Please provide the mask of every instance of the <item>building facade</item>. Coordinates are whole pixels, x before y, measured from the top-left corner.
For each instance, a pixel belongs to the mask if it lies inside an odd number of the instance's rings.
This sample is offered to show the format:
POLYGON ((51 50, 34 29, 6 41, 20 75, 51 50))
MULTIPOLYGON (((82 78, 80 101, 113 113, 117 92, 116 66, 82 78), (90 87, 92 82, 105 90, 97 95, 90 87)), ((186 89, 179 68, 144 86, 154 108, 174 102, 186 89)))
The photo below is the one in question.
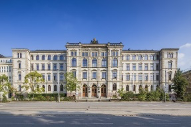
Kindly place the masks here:
POLYGON ((110 98, 117 95, 117 91, 122 88, 126 91, 132 91, 135 93, 139 93, 139 89, 142 88, 149 91, 156 90, 157 87, 163 88, 167 92, 171 92, 171 85, 173 85, 171 81, 177 69, 178 52, 178 48, 166 48, 159 50, 123 50, 123 43, 112 43, 100 44, 94 39, 90 44, 76 43, 66 43, 66 50, 39 50, 31 51, 27 49, 12 49, 12 58, 13 74, 12 72, 13 80, 13 86, 19 90, 17 91, 22 91, 22 86, 24 82, 24 76, 32 71, 36 71, 42 74, 44 79, 45 79, 45 83, 39 85, 45 88, 45 93, 67 93, 67 91, 63 88, 66 83, 64 77, 64 73, 69 72, 73 72, 74 76, 78 79, 80 88, 74 92, 78 98, 110 98))

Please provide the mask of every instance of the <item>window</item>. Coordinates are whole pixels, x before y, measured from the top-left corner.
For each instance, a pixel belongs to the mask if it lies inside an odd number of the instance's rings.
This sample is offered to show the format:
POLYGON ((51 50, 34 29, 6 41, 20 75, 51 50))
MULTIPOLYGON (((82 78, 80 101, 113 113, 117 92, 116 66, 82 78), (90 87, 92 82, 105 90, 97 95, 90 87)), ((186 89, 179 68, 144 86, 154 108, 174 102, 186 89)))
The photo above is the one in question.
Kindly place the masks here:
POLYGON ((36 60, 39 60, 39 55, 37 55, 36 58, 36 60))
POLYGON ((43 80, 45 80, 45 75, 43 73, 42 76, 43 80))
POLYGON ((56 81, 57 81, 57 74, 55 72, 53 75, 53 80, 56 81))
POLYGON ((167 56, 167 58, 173 58, 173 53, 168 53, 167 56))
POLYGON ((45 70, 45 64, 42 64, 42 70, 45 70))
POLYGON ((19 58, 19 53, 17 53, 17 58, 19 58))
POLYGON ((71 54, 71 56, 77 56, 77 52, 76 51, 72 51, 71 54))
POLYGON ((172 78, 171 73, 172 72, 168 73, 168 80, 171 80, 171 76, 172 78))
POLYGON ((129 85, 126 85, 126 91, 129 91, 129 85))
POLYGON ((76 78, 76 70, 73 70, 72 72, 74 77, 76 78))
POLYGON ((64 74, 62 72, 60 75, 60 81, 63 81, 64 79, 64 74))
POLYGON ((17 57, 20 58, 22 58, 22 53, 17 53, 17 57))
POLYGON ((133 55, 132 58, 132 60, 136 60, 136 55, 133 55))
POLYGON ((48 85, 48 91, 51 91, 51 87, 52 86, 48 85))
POLYGON ((168 91, 171 92, 171 85, 168 86, 168 91))
POLYGON ((130 81, 130 74, 126 74, 126 80, 129 81, 130 81))
POLYGON ((64 70, 63 65, 63 63, 60 63, 60 70, 63 71, 64 70))
POLYGON ((18 68, 21 69, 21 63, 19 61, 18 66, 18 68))
POLYGON ((51 70, 51 66, 52 65, 48 64, 48 70, 51 70))
POLYGON ((107 56, 107 52, 101 52, 101 55, 102 57, 107 56))
POLYGON ((57 91, 57 85, 54 85, 54 91, 57 91))
POLYGON ((19 91, 21 91, 21 87, 22 89, 21 85, 19 85, 18 90, 19 91))
POLYGON ((148 70, 148 64, 145 64, 145 70, 148 70))
POLYGON ((137 70, 136 69, 136 64, 133 64, 133 71, 137 70))
POLYGON ((102 72, 102 79, 106 79, 106 72, 102 72))
POLYGON ((22 53, 20 53, 20 58, 22 58, 22 53))
POLYGON ((156 81, 159 81, 159 74, 156 74, 156 81))
POLYGON ((55 62, 53 65, 53 70, 56 71, 57 69, 57 64, 55 62))
POLYGON ((77 65, 77 63, 76 58, 72 58, 72 67, 76 67, 77 65))
POLYGON ((130 60, 130 56, 128 54, 126 57, 126 60, 130 60))
POLYGON ((18 74, 18 78, 19 76, 18 80, 21 81, 21 74, 18 74))
POLYGON ((142 60, 142 55, 139 55, 138 58, 138 60, 142 60))
POLYGON ((115 82, 113 85, 113 91, 116 91, 117 90, 117 86, 115 82))
POLYGON ((156 70, 159 70, 159 64, 157 62, 156 66, 156 70))
POLYGON ((150 81, 153 81, 154 79, 154 74, 152 72, 150 75, 150 81))
POLYGON ((154 59, 153 55, 150 55, 150 60, 154 60, 154 59))
POLYGON ((97 57, 97 52, 92 52, 92 56, 95 57, 97 57))
POLYGON ((51 76, 52 75, 48 74, 48 81, 51 81, 51 76))
POLYGON ((48 55, 48 60, 51 60, 51 55, 48 55))
POLYGON ((168 68, 171 69, 172 69, 172 62, 168 62, 168 68))
POLYGON ((31 55, 31 60, 33 60, 33 55, 31 55))
POLYGON ((97 72, 92 72, 92 78, 95 79, 98 77, 96 76, 97 74, 97 72))
POLYGON ((113 61, 113 67, 117 67, 118 66, 118 62, 117 58, 114 58, 113 61))
POLYGON ((39 64, 36 64, 36 70, 39 70, 39 64))
POLYGON ((112 56, 118 56, 118 51, 112 51, 112 56))
POLYGON ((60 60, 64 60, 64 59, 63 55, 60 55, 60 60))
POLYGON ((150 64, 150 70, 154 70, 153 64, 150 64))
POLYGON ((148 60, 148 55, 145 55, 144 60, 148 60))
POLYGON ((126 64, 126 70, 129 71, 130 71, 130 64, 126 64))
POLYGON ((148 74, 144 74, 144 80, 147 81, 148 81, 148 74))
POLYGON ((53 60, 57 60, 57 55, 54 55, 53 60))
POLYGON ((63 89, 63 85, 60 85, 60 91, 61 91, 65 90, 63 89))
POLYGON ((138 80, 141 81, 142 81, 142 74, 138 74, 138 80))
POLYGON ((112 75, 113 79, 117 79, 117 71, 115 69, 112 73, 112 75))
POLYGON ((42 60, 45 60, 45 55, 42 55, 42 60))
POLYGON ((83 72, 83 79, 87 79, 87 72, 83 72))
POLYGON ((139 71, 143 70, 142 69, 142 64, 139 64, 139 71))
POLYGON ((87 59, 85 57, 83 60, 83 67, 87 67, 87 59))
POLYGON ((159 60, 159 55, 156 55, 156 59, 159 60))
POLYGON ((92 67, 97 67, 97 59, 94 58, 92 61, 92 67))
POLYGON ((82 52, 82 56, 88 56, 88 52, 82 52))
POLYGON ((137 86, 133 85, 133 91, 136 91, 136 87, 137 86))
POLYGON ((103 59, 102 60, 102 67, 106 67, 107 66, 107 62, 105 58, 103 59))

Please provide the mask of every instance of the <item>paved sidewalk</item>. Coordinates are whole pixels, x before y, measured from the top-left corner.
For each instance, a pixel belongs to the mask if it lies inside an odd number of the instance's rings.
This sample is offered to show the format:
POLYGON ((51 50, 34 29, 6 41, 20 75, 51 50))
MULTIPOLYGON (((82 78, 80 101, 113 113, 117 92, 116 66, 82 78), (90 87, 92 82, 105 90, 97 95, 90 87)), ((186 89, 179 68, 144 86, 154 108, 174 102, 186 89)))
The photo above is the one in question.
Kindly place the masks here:
POLYGON ((8 103, 0 103, 0 114, 4 114, 25 115, 29 115, 50 114, 58 114, 56 115, 66 114, 70 115, 71 114, 89 114, 94 115, 98 114, 119 115, 127 116, 144 115, 163 115, 184 116, 191 116, 191 103, 183 103, 175 102, 177 103, 169 102, 165 102, 167 103, 161 102, 59 102, 61 103, 53 102, 12 102, 8 103))

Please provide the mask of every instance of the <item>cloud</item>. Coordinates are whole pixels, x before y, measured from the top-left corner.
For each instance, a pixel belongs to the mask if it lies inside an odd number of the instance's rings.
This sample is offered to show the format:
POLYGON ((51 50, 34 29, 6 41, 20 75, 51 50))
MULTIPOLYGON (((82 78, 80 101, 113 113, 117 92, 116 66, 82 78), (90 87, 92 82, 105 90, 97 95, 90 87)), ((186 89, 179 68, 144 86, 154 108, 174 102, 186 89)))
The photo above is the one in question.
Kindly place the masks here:
POLYGON ((178 66, 181 70, 190 69, 191 69, 191 43, 187 43, 181 46, 180 47, 178 55, 178 66))
POLYGON ((191 47, 191 43, 187 43, 184 45, 180 46, 180 48, 187 48, 191 47))

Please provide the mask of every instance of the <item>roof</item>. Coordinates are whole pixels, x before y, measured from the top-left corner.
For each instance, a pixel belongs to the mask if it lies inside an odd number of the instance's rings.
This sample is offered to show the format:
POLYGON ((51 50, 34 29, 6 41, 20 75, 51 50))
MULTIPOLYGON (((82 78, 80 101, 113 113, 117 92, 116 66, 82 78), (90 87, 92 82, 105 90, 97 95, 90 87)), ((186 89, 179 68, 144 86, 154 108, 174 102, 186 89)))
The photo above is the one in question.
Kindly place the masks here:
POLYGON ((66 53, 66 50, 31 50, 30 53, 66 53))

